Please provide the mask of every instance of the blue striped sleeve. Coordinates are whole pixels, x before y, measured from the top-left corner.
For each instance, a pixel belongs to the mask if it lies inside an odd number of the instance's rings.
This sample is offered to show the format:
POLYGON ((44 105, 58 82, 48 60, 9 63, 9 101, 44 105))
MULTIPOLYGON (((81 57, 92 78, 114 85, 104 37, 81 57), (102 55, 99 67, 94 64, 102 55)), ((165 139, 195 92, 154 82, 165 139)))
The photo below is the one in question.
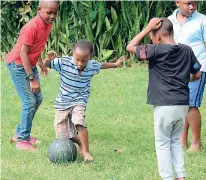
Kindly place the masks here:
POLYGON ((94 60, 91 60, 93 66, 95 71, 95 73, 99 73, 100 69, 102 68, 102 64, 94 60))
POLYGON ((58 58, 56 58, 50 62, 49 66, 51 69, 55 69, 58 73, 59 72, 61 71, 62 63, 62 58, 60 57, 58 58))

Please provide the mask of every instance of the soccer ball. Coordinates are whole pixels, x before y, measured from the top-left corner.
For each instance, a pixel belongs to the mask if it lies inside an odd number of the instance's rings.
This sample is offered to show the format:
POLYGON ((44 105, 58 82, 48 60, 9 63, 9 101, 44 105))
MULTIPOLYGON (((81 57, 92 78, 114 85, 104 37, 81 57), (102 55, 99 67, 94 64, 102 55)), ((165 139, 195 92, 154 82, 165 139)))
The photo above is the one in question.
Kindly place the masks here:
POLYGON ((77 149, 75 145, 71 140, 67 139, 55 139, 50 145, 48 150, 48 154, 49 160, 53 163, 59 163, 57 164, 66 163, 70 163, 76 160, 77 154, 77 149))

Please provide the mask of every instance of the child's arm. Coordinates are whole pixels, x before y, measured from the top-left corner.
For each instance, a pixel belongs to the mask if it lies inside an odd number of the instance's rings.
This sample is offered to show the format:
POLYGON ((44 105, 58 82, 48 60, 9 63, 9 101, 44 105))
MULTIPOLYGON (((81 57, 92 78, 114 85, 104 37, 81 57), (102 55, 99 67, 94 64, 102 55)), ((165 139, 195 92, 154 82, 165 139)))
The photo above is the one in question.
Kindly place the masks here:
POLYGON ((194 81, 201 78, 201 72, 199 70, 198 72, 194 74, 190 74, 190 82, 194 81))
MULTIPOLYGON (((20 54, 20 58, 21 56, 22 63, 27 75, 27 77, 32 76, 34 76, 33 71, 32 71, 29 59, 28 53, 30 49, 30 46, 25 44, 24 43, 21 47, 20 54)), ((40 85, 37 79, 35 77, 31 80, 30 81, 30 85, 31 91, 35 93, 36 92, 40 92, 40 85)))
POLYGON ((101 69, 115 68, 119 67, 126 59, 126 58, 122 56, 122 57, 119 58, 115 63, 111 63, 107 62, 102 63, 102 65, 101 69))
POLYGON ((43 62, 44 66, 45 67, 49 67, 51 61, 55 59, 56 55, 56 52, 54 51, 51 51, 47 52, 47 55, 43 62))
POLYGON ((43 76, 47 76, 48 72, 48 70, 46 66, 45 68, 43 61, 41 57, 39 57, 38 60, 38 65, 41 69, 41 75, 43 76))
POLYGON ((153 30, 154 30, 158 29, 161 25, 161 19, 157 18, 152 18, 149 23, 146 27, 145 29, 144 29, 130 41, 126 48, 127 51, 131 53, 136 54, 136 45, 139 45, 144 37, 153 30))
POLYGON ((190 48, 191 53, 190 56, 190 57, 192 60, 190 72, 190 82, 194 81, 201 78, 201 74, 200 69, 201 69, 201 65, 198 61, 192 49, 190 48))
POLYGON ((27 45, 23 44, 20 51, 20 55, 22 62, 23 65, 27 75, 29 75, 33 73, 30 63, 28 53, 30 49, 31 48, 27 45))

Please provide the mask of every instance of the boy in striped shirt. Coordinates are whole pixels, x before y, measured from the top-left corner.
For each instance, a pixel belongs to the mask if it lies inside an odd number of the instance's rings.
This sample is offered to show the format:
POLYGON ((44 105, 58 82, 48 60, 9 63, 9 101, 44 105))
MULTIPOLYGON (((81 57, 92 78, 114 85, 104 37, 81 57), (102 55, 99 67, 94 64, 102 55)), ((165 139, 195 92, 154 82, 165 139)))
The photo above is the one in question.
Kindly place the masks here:
POLYGON ((90 84, 92 77, 100 71, 100 69, 115 68, 119 67, 125 59, 122 56, 116 63, 100 63, 94 60, 89 60, 92 56, 93 50, 93 45, 89 41, 83 40, 76 43, 73 48, 73 57, 66 56, 55 58, 55 53, 53 52, 49 53, 44 61, 44 66, 55 70, 60 73, 60 87, 59 92, 54 105, 56 111, 54 123, 56 138, 68 138, 79 145, 79 154, 84 156, 84 161, 88 162, 92 162, 93 158, 89 151, 88 138, 88 134, 86 122, 85 118, 86 116, 86 106, 90 93, 90 84))

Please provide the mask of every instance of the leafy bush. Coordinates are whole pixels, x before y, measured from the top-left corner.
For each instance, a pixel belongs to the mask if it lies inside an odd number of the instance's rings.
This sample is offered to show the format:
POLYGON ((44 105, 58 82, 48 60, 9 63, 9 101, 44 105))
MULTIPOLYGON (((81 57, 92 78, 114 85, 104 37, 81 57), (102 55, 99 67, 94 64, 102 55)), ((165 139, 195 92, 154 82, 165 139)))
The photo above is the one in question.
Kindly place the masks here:
MULTIPOLYGON (((72 44, 81 39, 87 39, 94 43, 95 55, 100 61, 104 61, 108 59, 108 57, 114 56, 118 56, 126 54, 125 47, 128 42, 144 27, 146 26, 149 20, 153 17, 166 17, 170 15, 176 7, 174 2, 166 1, 168 2, 162 1, 62 1, 61 0, 57 18, 53 26, 52 32, 46 47, 44 51, 54 50, 61 54, 71 54, 72 44)), ((1 28, 2 42, 1 40, 2 51, 9 52, 16 41, 20 28, 32 17, 36 14, 38 3, 37 1, 10 1, 2 1, 1 8, 1 28)), ((198 10, 204 14, 206 11, 205 2, 201 1, 199 4, 198 10)), ((149 37, 145 37, 144 42, 150 42, 149 37)))

